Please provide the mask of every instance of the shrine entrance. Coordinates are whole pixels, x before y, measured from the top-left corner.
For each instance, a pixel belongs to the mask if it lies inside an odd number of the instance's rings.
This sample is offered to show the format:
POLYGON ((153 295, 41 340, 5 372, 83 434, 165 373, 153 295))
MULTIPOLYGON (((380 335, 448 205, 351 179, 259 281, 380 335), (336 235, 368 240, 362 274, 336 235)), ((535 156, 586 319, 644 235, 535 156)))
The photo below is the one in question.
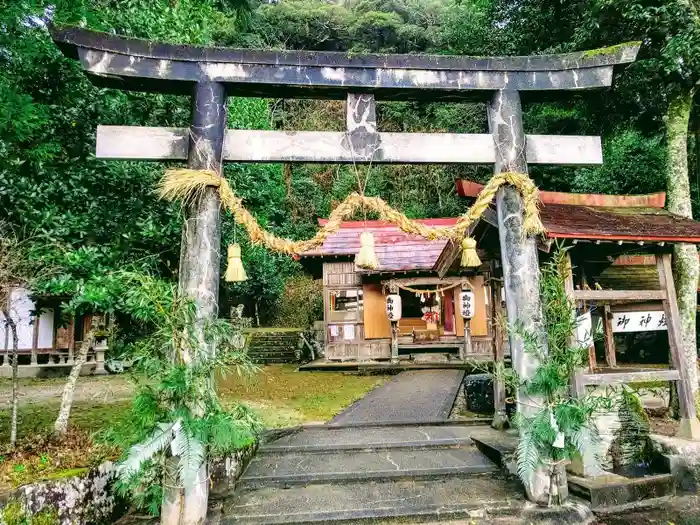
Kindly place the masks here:
MULTIPOLYGON (((507 320, 541 337, 543 333, 537 233, 543 230, 537 214, 537 191, 528 175, 528 164, 560 164, 581 165, 602 163, 601 138, 588 136, 527 135, 523 127, 521 98, 536 98, 545 92, 578 91, 611 86, 614 66, 633 62, 640 45, 627 44, 599 50, 547 56, 478 58, 455 56, 389 55, 371 56, 295 51, 234 50, 153 43, 74 28, 52 28, 52 38, 65 54, 78 60, 95 84, 121 89, 192 95, 192 118, 190 128, 98 126, 96 157, 115 160, 186 161, 188 169, 175 173, 164 183, 165 189, 191 183, 198 189, 197 198, 188 201, 180 264, 180 288, 195 300, 201 318, 215 318, 220 277, 220 208, 224 205, 248 231, 252 240, 285 254, 303 256, 324 243, 359 206, 367 206, 404 232, 451 243, 445 252, 446 268, 461 254, 474 249, 473 229, 482 217, 496 223, 507 320), (458 164, 491 164, 495 174, 472 208, 452 226, 425 226, 418 221, 411 221, 379 199, 352 194, 334 212, 313 240, 289 242, 261 229, 221 176, 223 162, 458 164), (316 131, 306 132, 226 129, 226 99, 232 96, 337 99, 346 100, 346 130, 342 132, 316 131), (435 133, 387 133, 377 129, 376 99, 419 101, 485 101, 488 106, 489 133, 479 134, 435 133)), ((688 395, 688 373, 676 347, 674 379, 678 379, 681 413, 687 437, 700 438, 694 403, 688 395)), ((509 346, 513 369, 523 381, 535 376, 540 363, 535 355, 526 352, 523 338, 510 335, 509 346)), ((535 471, 527 494, 533 501, 546 502, 550 488, 548 475, 535 471)), ((539 412, 538 400, 521 388, 515 395, 519 413, 527 417, 539 412)), ((359 235, 361 266, 377 270, 376 261, 372 261, 373 238, 359 235)), ((678 314, 667 292, 655 294, 677 325, 678 314)), ((597 291, 574 291, 571 281, 571 294, 575 299, 617 297, 597 291)), ((669 283, 668 256, 659 254, 659 274, 665 287, 669 283)), ((401 343, 394 327, 390 340, 390 358, 397 356, 401 343)), ((496 407, 505 406, 504 386, 495 382, 496 407)), ((496 336, 492 355, 497 364, 503 362, 503 348, 496 336)), ((577 393, 593 380, 588 373, 575 377, 577 393)), ((354 281, 338 285, 364 290, 364 284, 353 267, 354 281)), ((341 323, 354 338, 361 332, 349 323, 341 323)), ((235 249, 229 251, 230 262, 241 261, 235 249)), ((374 277, 367 284, 382 285, 382 276, 374 277)), ((504 414, 498 412, 495 426, 502 426, 504 414)), ((439 279, 445 275, 440 267, 435 268, 439 279)))

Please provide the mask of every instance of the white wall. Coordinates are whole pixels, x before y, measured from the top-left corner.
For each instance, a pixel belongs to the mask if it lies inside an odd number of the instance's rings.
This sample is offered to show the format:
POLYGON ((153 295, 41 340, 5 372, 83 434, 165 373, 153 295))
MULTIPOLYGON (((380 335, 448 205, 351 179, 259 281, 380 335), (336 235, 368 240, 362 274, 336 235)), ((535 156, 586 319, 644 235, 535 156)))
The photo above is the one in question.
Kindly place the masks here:
MULTIPOLYGON (((12 290, 10 298, 10 315, 15 322, 17 327, 20 350, 27 350, 32 348, 34 327, 33 322, 33 318, 31 314, 35 307, 35 303, 30 298, 27 290, 23 288, 16 288, 12 290)), ((39 328, 39 339, 38 344, 39 348, 51 348, 53 342, 54 320, 54 313, 52 309, 41 313, 39 328)), ((4 317, 0 312, 0 350, 8 350, 12 348, 11 334, 4 321, 4 317)))
POLYGON ((48 309, 42 311, 40 318, 38 341, 38 348, 52 348, 54 339, 54 309, 48 309))

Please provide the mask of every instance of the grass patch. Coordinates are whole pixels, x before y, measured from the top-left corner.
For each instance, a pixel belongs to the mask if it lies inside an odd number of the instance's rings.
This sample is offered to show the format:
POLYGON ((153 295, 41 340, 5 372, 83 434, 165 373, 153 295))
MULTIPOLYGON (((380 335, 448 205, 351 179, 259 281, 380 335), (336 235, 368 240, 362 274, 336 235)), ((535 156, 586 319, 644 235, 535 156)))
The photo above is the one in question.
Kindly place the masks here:
MULTIPOLYGON (((130 415, 130 401, 121 401, 113 403, 97 403, 85 401, 75 403, 71 411, 70 422, 71 426, 90 434, 121 421, 125 421, 130 415)), ((48 403, 19 405, 19 413, 18 432, 20 439, 38 435, 44 435, 52 431, 53 425, 58 414, 60 402, 58 401, 48 403)), ((10 410, 2 410, 0 414, 0 435, 9 437, 10 417, 10 410)))
MULTIPOLYGON (((0 448, 0 492, 23 485, 46 480, 54 480, 79 475, 107 460, 115 460, 121 451, 113 447, 95 443, 91 437, 94 433, 128 418, 130 413, 130 402, 122 402, 110 404, 97 404, 89 402, 79 402, 75 404, 71 413, 71 428, 64 442, 56 443, 47 438, 53 427, 59 408, 59 401, 47 403, 19 405, 19 441, 17 450, 10 450, 8 444, 0 448)), ((5 444, 9 442, 10 410, 0 411, 0 433, 5 444)))
POLYGON ((223 403, 241 401, 257 411, 268 427, 281 427, 313 422, 325 422, 371 390, 386 381, 387 376, 363 376, 334 372, 297 372, 295 365, 267 365, 255 376, 248 380, 230 375, 219 380, 219 390, 223 403))

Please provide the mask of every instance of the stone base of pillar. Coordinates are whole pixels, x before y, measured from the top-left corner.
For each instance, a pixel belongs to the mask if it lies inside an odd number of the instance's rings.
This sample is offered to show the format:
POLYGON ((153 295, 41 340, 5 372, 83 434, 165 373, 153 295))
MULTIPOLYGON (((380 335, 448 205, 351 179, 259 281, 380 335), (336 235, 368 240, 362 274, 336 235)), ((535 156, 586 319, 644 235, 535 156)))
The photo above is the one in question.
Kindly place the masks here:
POLYGON ((680 419, 680 425, 678 430, 676 434, 676 437, 688 440, 696 441, 700 441, 700 421, 696 418, 691 419, 685 418, 680 419))
POLYGON ((595 518, 590 508, 584 504, 571 502, 567 502, 560 506, 544 507, 532 507, 524 509, 520 516, 522 517, 522 523, 565 523, 568 525, 587 525, 594 522, 595 518))
POLYGON ((494 417, 491 424, 491 427, 497 430, 505 430, 509 425, 508 419, 505 411, 498 411, 498 410, 494 413, 494 417))

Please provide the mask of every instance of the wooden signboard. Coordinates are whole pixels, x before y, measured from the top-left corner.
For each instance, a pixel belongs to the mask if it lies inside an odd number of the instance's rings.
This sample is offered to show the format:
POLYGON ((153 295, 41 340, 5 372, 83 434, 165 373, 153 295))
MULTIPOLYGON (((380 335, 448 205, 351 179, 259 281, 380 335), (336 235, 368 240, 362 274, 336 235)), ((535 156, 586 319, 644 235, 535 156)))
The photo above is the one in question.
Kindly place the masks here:
POLYGON ((652 331, 667 331, 667 322, 665 312, 661 311, 634 311, 630 312, 614 312, 612 318, 612 333, 623 333, 652 331))

